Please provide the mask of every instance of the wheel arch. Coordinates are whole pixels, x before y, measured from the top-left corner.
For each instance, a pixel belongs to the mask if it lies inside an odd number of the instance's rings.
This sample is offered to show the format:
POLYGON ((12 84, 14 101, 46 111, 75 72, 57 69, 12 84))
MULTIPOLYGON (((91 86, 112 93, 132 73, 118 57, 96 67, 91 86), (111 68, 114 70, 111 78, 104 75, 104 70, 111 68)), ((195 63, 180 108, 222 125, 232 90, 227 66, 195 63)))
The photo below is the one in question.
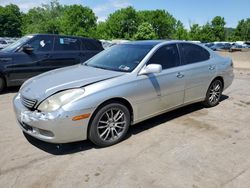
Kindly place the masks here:
POLYGON ((127 99, 120 97, 113 97, 115 98, 111 98, 103 102, 97 106, 97 107, 92 114, 89 121, 88 125, 87 136, 89 136, 89 134, 90 126, 92 122, 95 115, 98 111, 100 109, 106 105, 112 103, 120 103, 127 107, 130 113, 130 122, 132 123, 134 119, 134 112, 133 108, 131 104, 127 99))
POLYGON ((210 84, 216 80, 220 80, 222 83, 222 87, 224 90, 224 80, 222 76, 216 76, 211 82, 210 84))

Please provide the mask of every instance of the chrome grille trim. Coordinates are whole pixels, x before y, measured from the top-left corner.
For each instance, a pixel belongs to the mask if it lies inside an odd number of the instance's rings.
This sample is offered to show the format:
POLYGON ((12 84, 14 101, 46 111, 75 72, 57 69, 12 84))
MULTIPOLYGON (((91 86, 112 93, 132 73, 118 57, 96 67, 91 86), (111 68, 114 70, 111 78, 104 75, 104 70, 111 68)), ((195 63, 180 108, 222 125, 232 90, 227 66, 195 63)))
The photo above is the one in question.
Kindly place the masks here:
POLYGON ((21 101, 24 106, 29 109, 34 109, 35 106, 37 102, 37 100, 25 98, 25 97, 21 95, 21 101))

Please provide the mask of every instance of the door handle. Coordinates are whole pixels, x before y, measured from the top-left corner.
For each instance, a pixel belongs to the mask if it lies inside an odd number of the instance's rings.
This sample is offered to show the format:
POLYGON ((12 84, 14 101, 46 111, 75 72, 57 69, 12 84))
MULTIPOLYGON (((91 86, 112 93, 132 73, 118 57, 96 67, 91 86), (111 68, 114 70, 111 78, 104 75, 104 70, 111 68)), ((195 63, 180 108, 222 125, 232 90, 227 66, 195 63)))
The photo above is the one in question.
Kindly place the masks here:
POLYGON ((185 76, 179 72, 178 72, 176 76, 178 78, 183 78, 185 76))
POLYGON ((209 66, 209 70, 214 70, 215 68, 215 66, 209 66))

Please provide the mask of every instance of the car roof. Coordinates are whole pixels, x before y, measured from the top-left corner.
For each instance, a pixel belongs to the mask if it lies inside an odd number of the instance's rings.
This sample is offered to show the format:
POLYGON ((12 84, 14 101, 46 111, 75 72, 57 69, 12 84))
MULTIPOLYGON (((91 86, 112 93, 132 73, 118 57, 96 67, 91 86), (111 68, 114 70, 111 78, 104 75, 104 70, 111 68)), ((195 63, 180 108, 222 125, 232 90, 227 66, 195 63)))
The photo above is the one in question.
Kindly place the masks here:
POLYGON ((122 43, 125 44, 140 45, 145 46, 143 45, 151 46, 155 46, 163 42, 165 42, 168 40, 141 40, 137 41, 133 41, 122 43))
POLYGON ((38 33, 36 34, 30 34, 30 36, 55 36, 66 37, 70 37, 79 38, 93 40, 98 40, 96 39, 90 38, 78 36, 67 35, 55 34, 46 34, 38 33))
POLYGON ((151 46, 153 47, 159 44, 163 43, 167 44, 170 43, 168 44, 175 43, 188 43, 197 44, 189 41, 175 40, 140 40, 138 41, 133 41, 122 43, 123 44, 141 45, 144 46, 151 46))

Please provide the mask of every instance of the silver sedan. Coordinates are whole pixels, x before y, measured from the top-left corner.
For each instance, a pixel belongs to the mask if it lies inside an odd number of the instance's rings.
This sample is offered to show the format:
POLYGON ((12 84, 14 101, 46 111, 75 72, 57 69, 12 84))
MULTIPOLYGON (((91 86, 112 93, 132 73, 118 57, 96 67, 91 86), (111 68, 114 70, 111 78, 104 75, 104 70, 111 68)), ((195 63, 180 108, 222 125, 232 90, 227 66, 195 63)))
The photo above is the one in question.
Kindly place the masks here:
POLYGON ((229 58, 224 58, 207 48, 200 45, 188 42, 178 41, 136 41, 117 45, 105 50, 83 64, 51 71, 32 78, 24 83, 13 100, 14 107, 18 123, 21 129, 26 133, 38 139, 49 142, 56 143, 63 143, 89 139, 98 146, 109 146, 117 143, 124 138, 128 130, 129 126, 174 109, 196 102, 201 102, 208 107, 212 107, 218 104, 223 90, 230 86, 234 78, 233 69, 233 61, 229 58))

